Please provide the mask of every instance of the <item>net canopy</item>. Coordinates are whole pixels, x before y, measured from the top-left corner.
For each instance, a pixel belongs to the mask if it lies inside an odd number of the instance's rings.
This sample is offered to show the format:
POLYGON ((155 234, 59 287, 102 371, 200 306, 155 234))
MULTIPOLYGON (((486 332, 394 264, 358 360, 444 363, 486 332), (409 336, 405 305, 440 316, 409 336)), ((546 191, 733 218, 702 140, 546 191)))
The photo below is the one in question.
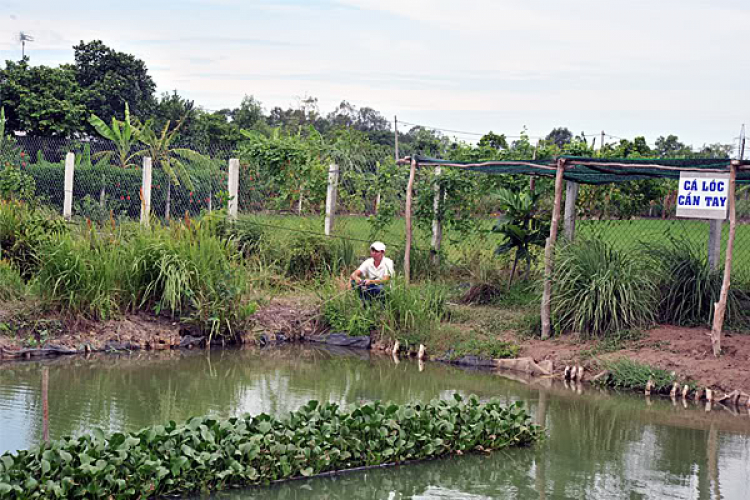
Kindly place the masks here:
MULTIPOLYGON (((564 160, 564 179, 583 184, 599 184, 618 183, 636 180, 665 178, 678 180, 681 172, 729 173, 731 161, 737 164, 736 183, 750 183, 750 161, 746 160, 742 161, 725 159, 696 158, 690 159, 626 159, 566 156, 543 160, 526 160, 492 161, 472 163, 466 162, 455 162, 422 156, 413 156, 419 166, 448 166, 473 171, 491 174, 514 174, 555 176, 557 160, 564 160)), ((411 163, 412 157, 401 159, 399 163, 411 163)))

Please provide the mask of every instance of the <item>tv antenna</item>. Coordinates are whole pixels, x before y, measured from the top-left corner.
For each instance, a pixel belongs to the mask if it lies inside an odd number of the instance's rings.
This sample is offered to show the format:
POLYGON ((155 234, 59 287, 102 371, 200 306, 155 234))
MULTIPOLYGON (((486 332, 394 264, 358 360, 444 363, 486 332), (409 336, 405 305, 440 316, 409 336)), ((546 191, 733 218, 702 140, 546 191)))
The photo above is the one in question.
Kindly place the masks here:
POLYGON ((18 36, 18 40, 21 42, 22 48, 22 60, 25 56, 25 43, 28 42, 33 42, 35 38, 31 35, 25 32, 21 31, 18 36))

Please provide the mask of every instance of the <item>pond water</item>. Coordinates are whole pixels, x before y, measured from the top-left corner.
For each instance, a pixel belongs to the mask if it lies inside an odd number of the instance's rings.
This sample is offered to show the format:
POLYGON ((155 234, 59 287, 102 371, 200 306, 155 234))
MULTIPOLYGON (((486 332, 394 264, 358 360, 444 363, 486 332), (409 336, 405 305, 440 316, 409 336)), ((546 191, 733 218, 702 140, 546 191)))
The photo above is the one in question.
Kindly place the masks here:
POLYGON ((209 414, 226 417, 239 414, 265 412, 281 416, 312 399, 343 404, 378 399, 405 402, 451 397, 454 392, 507 401, 525 400, 536 420, 546 426, 547 438, 533 448, 507 450, 489 455, 470 455, 390 468, 218 494, 212 498, 230 500, 259 499, 473 499, 497 498, 528 499, 600 498, 750 499, 750 416, 746 410, 735 412, 715 405, 711 411, 696 405, 634 395, 620 395, 588 387, 581 389, 546 380, 525 380, 431 363, 421 365, 408 359, 396 364, 391 358, 369 353, 294 346, 271 350, 240 350, 169 352, 0 364, 0 453, 31 447, 41 442, 45 426, 42 380, 47 378, 47 428, 51 438, 84 433, 97 426, 108 431, 133 430, 170 420, 181 421, 193 415, 209 414))

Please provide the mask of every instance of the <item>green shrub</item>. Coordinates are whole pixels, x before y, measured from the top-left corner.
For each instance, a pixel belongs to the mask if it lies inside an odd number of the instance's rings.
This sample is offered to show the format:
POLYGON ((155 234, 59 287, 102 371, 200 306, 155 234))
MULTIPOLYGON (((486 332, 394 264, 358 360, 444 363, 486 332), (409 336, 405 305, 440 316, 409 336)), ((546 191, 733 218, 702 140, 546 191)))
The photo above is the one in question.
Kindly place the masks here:
POLYGON ((0 260, 0 302, 7 302, 21 299, 24 296, 26 288, 19 272, 14 266, 7 261, 4 260, 0 260))
POLYGON ((240 218, 236 221, 227 225, 226 234, 233 239, 241 255, 245 258, 257 253, 260 248, 262 243, 267 236, 264 227, 256 222, 254 218, 245 216, 240 218))
POLYGON ((38 256, 40 246, 50 238, 67 232, 67 228, 62 218, 48 213, 41 209, 32 207, 27 204, 19 202, 0 202, 0 257, 9 261, 19 269, 23 277, 29 279, 38 267, 38 256))
POLYGON ((516 358, 520 350, 519 346, 512 343, 495 339, 489 339, 471 338, 460 342, 451 349, 450 354, 450 359, 457 359, 469 355, 495 359, 516 358))
POLYGON ((290 237, 285 248, 276 250, 282 252, 281 260, 285 262, 286 275, 292 278, 303 280, 323 277, 327 275, 337 275, 343 270, 354 265, 355 259, 353 247, 350 241, 339 238, 334 238, 303 232, 293 232, 290 237))
POLYGON ((611 332, 634 328, 644 328, 654 323, 657 292, 652 275, 643 258, 625 250, 614 248, 602 240, 581 240, 561 247, 558 254, 553 280, 552 311, 556 330, 560 332, 574 331, 586 336, 604 336, 611 332))
MULTIPOLYGON (((713 305, 719 298, 723 280, 723 269, 711 270, 705 255, 705 248, 690 240, 670 238, 664 244, 651 244, 646 246, 646 253, 653 264, 659 292, 658 309, 658 320, 665 323, 684 326, 710 325, 713 317, 713 305)), ((731 324, 746 321, 748 315, 744 314, 742 302, 747 300, 747 295, 734 285, 729 290, 726 313, 726 319, 731 324)))
POLYGON ((494 400, 481 404, 475 395, 464 401, 457 393, 451 401, 439 400, 408 405, 384 404, 378 401, 354 406, 348 411, 335 404, 311 401, 282 420, 265 414, 220 420, 210 417, 193 418, 180 426, 172 422, 130 433, 117 433, 107 436, 101 431, 75 438, 69 437, 30 450, 0 455, 0 498, 54 498, 127 499, 179 496, 245 485, 256 485, 350 468, 429 459, 475 451, 488 451, 533 444, 542 434, 520 402, 505 406, 494 400))
POLYGON ((609 371, 609 375, 606 380, 605 383, 613 387, 621 389, 635 390, 644 389, 650 379, 654 384, 654 392, 667 392, 677 380, 675 375, 663 370, 625 358, 619 358, 605 363, 604 368, 609 371))

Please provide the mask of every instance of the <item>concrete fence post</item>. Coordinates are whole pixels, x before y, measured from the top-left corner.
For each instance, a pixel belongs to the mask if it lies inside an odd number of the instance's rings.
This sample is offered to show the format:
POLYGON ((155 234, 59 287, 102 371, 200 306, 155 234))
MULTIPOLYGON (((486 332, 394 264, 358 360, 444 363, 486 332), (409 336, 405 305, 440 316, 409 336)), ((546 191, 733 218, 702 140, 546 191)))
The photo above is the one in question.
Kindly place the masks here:
POLYGON ((564 234, 568 241, 572 242, 575 236, 576 214, 576 202, 579 190, 579 184, 572 181, 566 181, 566 192, 564 212, 564 234))
POLYGON ((141 210, 140 221, 141 225, 148 227, 150 222, 152 185, 152 157, 143 157, 142 176, 141 199, 141 210))
POLYGON ((328 172, 328 181, 326 201, 326 208, 324 232, 326 236, 330 236, 334 227, 334 223, 337 199, 337 188, 339 176, 338 166, 335 164, 330 164, 328 172))
POLYGON ((713 219, 709 221, 708 257, 709 266, 711 270, 716 270, 718 267, 721 254, 721 243, 723 220, 713 219))
POLYGON ((74 179, 75 157, 73 152, 68 152, 65 159, 64 188, 64 192, 63 215, 64 219, 68 221, 71 220, 72 214, 73 185, 74 179))
POLYGON ((228 188, 229 199, 228 204, 229 216, 232 220, 237 218, 239 202, 238 198, 239 176, 239 159, 229 159, 228 188))

